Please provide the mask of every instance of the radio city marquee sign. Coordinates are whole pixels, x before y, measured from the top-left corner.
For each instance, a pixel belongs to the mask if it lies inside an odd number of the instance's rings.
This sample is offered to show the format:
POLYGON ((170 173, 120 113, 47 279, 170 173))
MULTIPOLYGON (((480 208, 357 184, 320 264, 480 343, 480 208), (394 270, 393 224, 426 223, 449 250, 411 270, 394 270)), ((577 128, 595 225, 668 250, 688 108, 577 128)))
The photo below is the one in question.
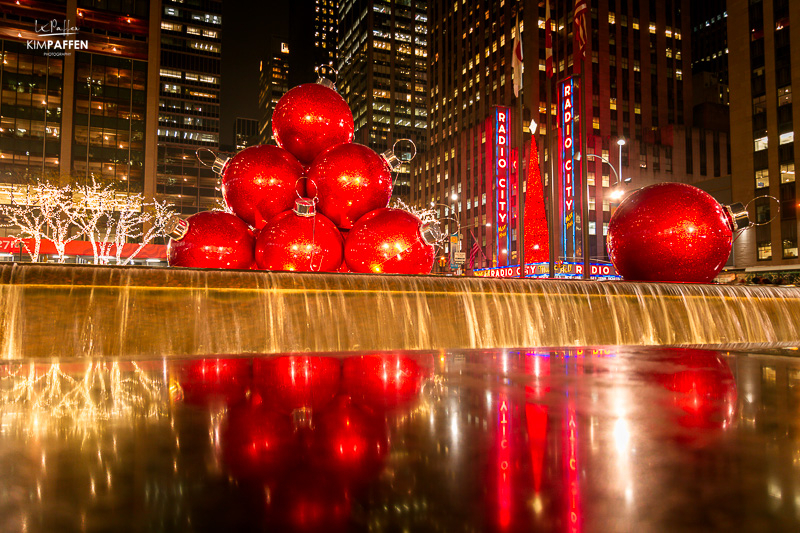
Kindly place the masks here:
POLYGON ((577 235, 575 219, 580 200, 577 194, 578 188, 576 177, 580 175, 580 163, 576 158, 576 146, 577 138, 574 121, 575 114, 576 92, 578 88, 574 82, 574 78, 570 77, 559 83, 558 87, 560 99, 559 118, 559 137, 561 173, 561 205, 562 243, 564 256, 577 255, 577 235))
POLYGON ((29 50, 45 50, 44 55, 51 56, 63 56, 70 55, 68 50, 84 50, 88 49, 88 41, 75 39, 78 31, 77 27, 70 26, 70 22, 68 19, 60 21, 55 19, 41 23, 37 19, 34 23, 34 28, 36 35, 36 39, 26 41, 26 48, 29 50))
MULTIPOLYGON (((508 278, 516 278, 520 277, 520 267, 519 265, 505 267, 482 269, 473 271, 476 277, 508 278)), ((554 266, 556 276, 582 276, 583 272, 583 265, 578 263, 559 263, 554 266)), ((620 278, 612 264, 590 264, 590 276, 604 278, 620 278)), ((527 264, 525 267, 525 276, 547 276, 549 268, 547 264, 540 264, 527 264)))
POLYGON ((510 152, 510 108, 497 106, 495 110, 494 125, 494 178, 495 184, 496 236, 498 265, 507 263, 508 252, 504 255, 501 250, 510 250, 510 238, 509 227, 510 211, 509 200, 510 196, 509 169, 511 163, 510 152))

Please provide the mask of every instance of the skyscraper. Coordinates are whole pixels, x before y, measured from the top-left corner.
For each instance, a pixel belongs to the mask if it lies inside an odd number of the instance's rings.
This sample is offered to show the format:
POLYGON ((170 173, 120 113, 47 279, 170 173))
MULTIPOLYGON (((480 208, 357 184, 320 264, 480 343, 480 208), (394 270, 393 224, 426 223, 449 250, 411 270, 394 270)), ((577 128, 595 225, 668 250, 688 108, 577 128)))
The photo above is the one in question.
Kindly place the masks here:
POLYGON ((728 0, 727 12, 729 43, 728 66, 731 80, 740 80, 731 85, 730 95, 733 178, 733 201, 746 203, 757 197, 750 211, 757 223, 766 223, 776 216, 773 222, 743 232, 734 243, 737 267, 775 267, 800 264, 798 257, 798 199, 796 183, 794 143, 794 122, 800 123, 800 110, 794 111, 792 103, 792 88, 800 73, 790 48, 800 46, 800 26, 788 24, 790 20, 800 21, 800 3, 787 0, 728 0), (780 204, 780 213, 775 202, 765 195, 773 196, 780 204))
POLYGON ((335 68, 337 61, 338 8, 340 0, 314 0, 315 6, 314 35, 314 49, 315 67, 318 67, 318 74, 324 76, 330 76, 331 72, 330 66, 335 68))
POLYGON ((157 194, 175 205, 179 213, 188 215, 215 207, 221 195, 218 189, 218 176, 197 160, 196 151, 201 148, 219 150, 220 83, 222 0, 205 0, 189 3, 178 0, 164 0, 161 5, 160 80, 159 92, 157 194))
MULTIPOLYGON (((540 151, 549 158, 543 169, 546 183, 550 182, 549 156, 556 153, 556 143, 546 147, 545 2, 461 1, 454 3, 429 1, 429 101, 428 116, 430 148, 413 166, 412 202, 421 207, 433 204, 451 232, 460 224, 467 249, 471 248, 473 235, 482 249, 474 266, 517 265, 516 172, 527 172, 530 132, 533 128, 540 151), (500 245, 498 235, 497 142, 499 111, 509 120, 509 177, 509 247, 500 245), (522 156, 518 157, 520 123, 512 83, 512 51, 519 9, 523 49, 523 120, 526 132, 522 156)), ((690 68, 689 0, 668 1, 624 0, 620 3, 589 2, 585 88, 589 90, 586 122, 591 125, 587 141, 588 219, 590 257, 606 260, 605 236, 613 207, 620 201, 611 194, 617 187, 624 191, 661 181, 693 182, 727 173, 726 136, 692 129, 692 89, 688 79, 690 68), (619 187, 615 171, 631 184, 619 187)), ((573 62, 573 1, 551 0, 553 27, 555 81, 576 72, 573 62)), ((555 175, 561 203, 567 192, 555 157, 555 175)), ((554 138, 558 133, 555 123, 559 102, 554 91, 551 107, 554 138)), ((577 257, 562 254, 557 260, 571 261, 577 257)), ((564 223, 564 208, 559 204, 558 214, 564 223)), ((572 223, 580 224, 580 212, 576 213, 572 223)))
POLYGON ((258 139, 258 120, 240 117, 235 118, 234 131, 234 139, 235 149, 239 151, 251 146, 259 144, 258 139))
MULTIPOLYGON (((427 148, 428 37, 427 33, 428 11, 427 2, 404 0, 341 0, 339 8, 339 34, 338 89, 353 110, 355 123, 355 141, 367 145, 380 152, 389 149, 399 139, 411 139, 420 153, 427 148)), ((395 183, 395 194, 407 199, 410 191, 410 165, 404 164, 399 169, 395 183)), ((408 142, 396 146, 401 158, 410 158, 412 150, 408 142)))
POLYGON ((120 189, 154 195, 155 185, 150 177, 155 174, 156 120, 155 106, 147 106, 157 98, 158 69, 158 39, 152 39, 160 15, 145 2, 129 2, 99 8, 89 0, 65 3, 38 1, 20 2, 1 0, 0 42, 2 91, 0 95, 0 180, 7 185, 0 193, 0 201, 8 201, 8 186, 42 178, 86 182, 92 179, 116 181, 120 189))
POLYGON ((266 144, 272 136, 271 123, 272 114, 278 101, 288 90, 289 67, 290 49, 288 43, 276 38, 271 38, 269 47, 259 65, 259 102, 258 135, 260 144, 266 144))

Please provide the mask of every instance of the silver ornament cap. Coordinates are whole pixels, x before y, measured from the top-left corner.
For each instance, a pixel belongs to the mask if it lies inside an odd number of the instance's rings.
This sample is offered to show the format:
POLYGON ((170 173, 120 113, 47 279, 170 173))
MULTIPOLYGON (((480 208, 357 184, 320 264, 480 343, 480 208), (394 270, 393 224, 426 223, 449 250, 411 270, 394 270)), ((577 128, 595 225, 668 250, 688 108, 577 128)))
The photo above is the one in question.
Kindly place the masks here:
POLYGON ((420 233, 424 242, 429 245, 434 245, 441 241, 443 235, 438 223, 433 223, 429 222, 422 225, 420 229, 420 233))
POLYGON ((189 230, 190 226, 187 221, 177 216, 174 216, 168 220, 164 227, 165 232, 174 240, 178 241, 185 237, 189 230))
POLYGON ((294 210, 295 214, 302 217, 313 217, 316 213, 315 204, 313 200, 308 198, 301 198, 296 200, 296 206, 294 210))
POLYGON ((335 83, 329 79, 323 77, 319 77, 316 83, 317 83, 331 89, 336 90, 335 83))
POLYGON ((725 207, 733 222, 734 230, 744 229, 751 225, 749 215, 745 207, 742 203, 736 202, 725 207))

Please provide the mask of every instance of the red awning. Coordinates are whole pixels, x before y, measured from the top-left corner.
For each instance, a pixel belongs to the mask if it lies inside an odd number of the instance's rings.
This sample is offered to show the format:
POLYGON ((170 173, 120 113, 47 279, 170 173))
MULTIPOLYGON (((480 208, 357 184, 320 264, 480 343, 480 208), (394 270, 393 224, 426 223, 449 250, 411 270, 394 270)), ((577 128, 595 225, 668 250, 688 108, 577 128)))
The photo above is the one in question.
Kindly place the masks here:
MULTIPOLYGON (((67 243, 65 249, 66 255, 73 256, 81 256, 90 258, 94 257, 91 242, 76 240, 67 243)), ((166 261, 167 256, 166 251, 166 246, 157 244, 148 244, 136 255, 136 259, 157 259, 166 261)), ((22 253, 27 253, 23 245, 11 237, 0 237, 0 253, 20 253, 21 248, 22 253)), ((40 254, 47 255, 54 255, 57 253, 54 243, 50 240, 42 239, 40 249, 40 254)), ((134 243, 126 243, 123 246, 122 258, 126 258, 141 245, 134 243)), ((31 251, 34 245, 34 239, 22 239, 31 251)), ((116 257, 116 246, 111 244, 111 248, 107 255, 116 257)))

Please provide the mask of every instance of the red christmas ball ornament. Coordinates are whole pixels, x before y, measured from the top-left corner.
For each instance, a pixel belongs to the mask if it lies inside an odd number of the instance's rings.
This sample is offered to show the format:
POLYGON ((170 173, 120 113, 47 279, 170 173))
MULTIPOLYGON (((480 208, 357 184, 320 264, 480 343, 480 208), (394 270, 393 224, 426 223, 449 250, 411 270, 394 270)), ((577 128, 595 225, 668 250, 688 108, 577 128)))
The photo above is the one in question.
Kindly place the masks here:
POLYGON ((708 193, 690 185, 678 183, 661 183, 637 190, 625 199, 614 212, 609 223, 607 240, 609 255, 618 273, 628 280, 709 283, 721 271, 730 254, 733 232, 748 225, 747 213, 740 204, 723 207, 708 193))
POLYGON ((301 179, 304 173, 302 165, 287 151, 276 146, 262 145, 246 148, 228 160, 224 160, 221 175, 223 197, 228 207, 238 216, 255 228, 261 228, 273 217, 292 208, 297 197, 305 195, 305 184, 301 179))
POLYGON ((169 266, 204 268, 249 269, 255 260, 254 254, 255 238, 251 230, 246 223, 234 215, 220 211, 209 211, 195 214, 185 220, 175 217, 168 224, 166 230, 171 237, 167 250, 169 266))
POLYGON ((279 146, 287 150, 303 164, 308 165, 322 152, 327 148, 352 141, 354 132, 353 115, 346 102, 336 91, 330 81, 322 79, 316 83, 303 84, 288 91, 278 102, 272 117, 272 132, 279 146))
POLYGON ((318 197, 318 210, 332 220, 339 228, 350 229, 358 219, 370 211, 388 206, 392 193, 392 169, 386 157, 378 154, 369 147, 355 143, 338 145, 326 151, 315 159, 308 172, 308 195, 318 197))
POLYGON ((187 404, 200 405, 224 404, 230 406, 242 402, 246 397, 251 379, 250 359, 241 358, 229 358, 225 359, 203 359, 187 361, 178 363, 175 372, 183 394, 183 399, 187 404))
POLYGON ((424 224, 414 215, 402 209, 381 208, 364 215, 351 230, 346 241, 344 257, 351 272, 368 273, 426 274, 430 272, 435 258, 434 244, 441 239, 441 233, 437 225, 429 223, 424 224))
POLYGON ((392 409, 409 404, 418 399, 426 372, 414 358, 398 354, 374 354, 357 357, 350 357, 343 361, 343 389, 352 397, 353 401, 370 410, 377 411, 392 409))
POLYGON ((308 199, 298 199, 294 210, 282 213, 272 219, 261 231, 258 236, 255 249, 255 255, 259 268, 266 270, 291 271, 316 271, 333 272, 339 269, 343 260, 343 240, 336 226, 326 217, 315 212, 313 202, 308 199))
POLYGON ((298 409, 318 410, 326 406, 340 390, 341 366, 339 359, 331 357, 285 356, 255 359, 253 367, 253 387, 260 395, 265 405, 289 414, 298 409))

